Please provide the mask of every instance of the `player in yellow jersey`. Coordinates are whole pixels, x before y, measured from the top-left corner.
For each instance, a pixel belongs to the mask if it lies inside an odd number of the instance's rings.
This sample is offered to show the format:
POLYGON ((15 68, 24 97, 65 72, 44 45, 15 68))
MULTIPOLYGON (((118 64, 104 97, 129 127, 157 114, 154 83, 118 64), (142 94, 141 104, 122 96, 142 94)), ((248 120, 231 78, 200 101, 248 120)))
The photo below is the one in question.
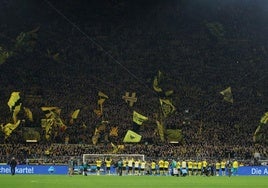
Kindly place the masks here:
POLYGON ((123 175, 126 175, 127 165, 127 159, 123 159, 123 166, 122 171, 123 169, 123 175))
POLYGON ((234 160, 232 165, 233 169, 233 173, 232 173, 235 177, 237 174, 239 164, 237 160, 234 160))
POLYGON ((163 175, 164 169, 164 160, 160 159, 162 160, 159 160, 158 164, 159 168, 159 174, 162 175, 163 175))
POLYGON ((178 176, 182 175, 181 174, 181 162, 179 161, 177 161, 176 167, 178 171, 178 176))
POLYGON ((208 165, 206 160, 204 159, 202 162, 202 173, 201 171, 202 175, 206 175, 204 174, 207 170, 207 165, 208 165))
POLYGON ((128 169, 128 175, 132 175, 133 171, 132 173, 133 169, 134 159, 132 158, 127 161, 128 169))
POLYGON ((100 175, 100 169, 102 164, 102 160, 98 158, 96 161, 97 175, 100 175))
POLYGON ((188 175, 191 176, 193 172, 193 164, 191 160, 190 159, 187 163, 188 169, 188 175))
POLYGON ((145 175, 146 161, 141 161, 140 164, 140 175, 145 175))
POLYGON ((163 175, 168 175, 169 171, 169 162, 170 161, 166 160, 164 162, 164 170, 163 175))
POLYGON ((112 160, 112 158, 111 160, 108 156, 105 160, 106 170, 106 174, 110 175, 110 171, 112 160))
POLYGON ((186 160, 183 159, 181 163, 181 174, 183 177, 187 175, 188 175, 187 163, 186 160))
POLYGON ((151 163, 151 173, 152 175, 156 175, 156 162, 153 160, 151 163))
POLYGON ((226 162, 227 161, 223 160, 221 162, 221 170, 222 176, 225 176, 226 174, 225 170, 226 166, 226 162))
POLYGON ((218 160, 215 165, 216 171, 216 176, 219 176, 219 173, 221 168, 221 164, 218 160))
POLYGON ((198 170, 198 163, 195 161, 192 162, 193 170, 193 175, 195 175, 196 177, 198 170))
POLYGON ((140 168, 139 170, 140 166, 140 161, 137 159, 138 160, 134 161, 134 173, 135 175, 139 175, 140 173, 140 168))
POLYGON ((198 163, 198 175, 201 175, 202 173, 202 162, 200 160, 198 163))

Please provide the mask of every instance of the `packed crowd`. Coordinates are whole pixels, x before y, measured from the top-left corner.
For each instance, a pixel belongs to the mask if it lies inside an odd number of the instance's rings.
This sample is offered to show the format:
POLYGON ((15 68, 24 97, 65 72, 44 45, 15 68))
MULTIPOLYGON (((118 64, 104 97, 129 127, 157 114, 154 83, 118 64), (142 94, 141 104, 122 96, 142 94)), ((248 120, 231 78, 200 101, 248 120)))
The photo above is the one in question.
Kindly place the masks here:
MULTIPOLYGON (((250 18, 258 17, 257 7, 251 6, 240 7, 236 5, 225 10, 224 3, 219 6, 214 5, 220 14, 227 15, 229 19, 216 20, 225 27, 225 38, 219 38, 213 29, 204 27, 202 19, 207 19, 209 15, 201 18, 189 16, 186 10, 180 10, 182 15, 174 25, 164 25, 165 19, 161 18, 147 25, 146 19, 151 20, 155 12, 159 11, 160 7, 153 9, 143 22, 141 17, 138 24, 134 19, 126 23, 122 22, 122 29, 109 22, 102 25, 96 21, 83 26, 86 33, 99 41, 107 51, 99 49, 78 32, 65 23, 56 20, 52 23, 40 23, 50 27, 41 28, 39 37, 43 45, 60 52, 61 58, 60 63, 56 63, 40 52, 43 46, 37 46, 37 50, 32 53, 11 59, 0 67, 7 74, 1 74, 1 112, 0 123, 7 123, 10 119, 9 109, 5 103, 13 90, 21 91, 24 106, 28 107, 33 111, 34 122, 29 122, 22 113, 19 117, 27 120, 6 141, 3 134, 0 135, 0 162, 5 162, 9 156, 17 156, 23 164, 28 159, 40 159, 50 162, 67 162, 69 156, 80 156, 84 153, 106 153, 112 150, 110 143, 121 144, 126 131, 132 128, 132 114, 135 109, 150 119, 140 127, 139 133, 143 136, 141 143, 133 144, 126 144, 124 150, 119 152, 144 154, 149 157, 221 158, 229 156, 250 160, 257 151, 264 159, 268 157, 267 146, 264 142, 257 145, 252 141, 252 137, 261 117, 267 108, 267 87, 262 87, 265 80, 265 68, 267 64, 267 45, 262 42, 264 35, 256 35, 255 25, 249 21, 244 11, 247 7, 252 14, 250 18), (153 91, 152 85, 153 79, 159 69, 164 73, 160 83, 161 87, 174 90, 174 94, 170 96, 177 111, 165 119, 164 124, 169 128, 182 130, 183 140, 176 145, 161 141, 156 131, 155 114, 159 113, 159 95, 153 91), (45 141, 43 131, 40 131, 42 139, 36 144, 26 144, 22 133, 23 127, 35 127, 40 128, 40 120, 45 116, 39 108, 43 106, 59 106, 62 110, 61 116, 68 127, 65 132, 61 132, 51 141, 45 141), (102 91, 109 96, 103 106, 104 114, 101 120, 110 121, 97 146, 91 144, 96 125, 101 121, 93 111, 97 108, 98 91, 102 91), (219 93, 229 85, 233 87, 234 99, 233 105, 224 101, 219 93), (122 98, 126 91, 137 93, 138 100, 132 108, 122 98), (69 115, 74 109, 82 109, 74 125, 68 125, 69 115), (109 137, 109 131, 114 126, 118 126, 118 137, 109 137), (192 24, 201 32, 190 31, 192 24), (238 29, 246 25, 248 30, 238 29), (11 71, 15 79, 9 79, 11 71), (108 55, 108 51, 112 53, 113 59, 108 55), (168 30, 160 29, 159 24, 168 30), (239 18, 240 22, 232 23, 239 18), (53 33, 60 33, 57 37, 53 33), (69 29, 73 31, 66 34, 69 29)), ((171 11, 162 13, 171 17, 178 14, 175 9, 171 11)))
MULTIPOLYGON (((219 146, 207 145, 181 145, 167 144, 159 145, 131 144, 125 144, 125 148, 117 154, 141 154, 145 155, 147 160, 170 159, 168 160, 175 159, 201 160, 205 159, 210 160, 221 160, 230 158, 245 162, 247 164, 254 164, 254 160, 267 159, 267 147, 263 146, 250 146, 252 147, 235 145, 230 146, 228 145, 219 146), (256 158, 254 153, 258 153, 262 158, 256 158)), ((82 154, 110 154, 113 149, 110 144, 100 144, 96 146, 89 144, 50 144, 52 145, 44 144, 11 144, 6 145, 1 145, 0 156, 0 163, 6 163, 11 157, 16 156, 20 164, 42 164, 61 163, 66 164, 71 156, 82 161, 82 154)))

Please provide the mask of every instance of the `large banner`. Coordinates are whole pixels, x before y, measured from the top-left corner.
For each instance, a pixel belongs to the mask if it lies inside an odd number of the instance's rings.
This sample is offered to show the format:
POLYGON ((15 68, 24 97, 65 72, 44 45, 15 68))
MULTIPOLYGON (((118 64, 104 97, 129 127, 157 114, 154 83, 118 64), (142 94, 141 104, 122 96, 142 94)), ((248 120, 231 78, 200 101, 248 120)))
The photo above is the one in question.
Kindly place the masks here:
POLYGON ((242 166, 244 167, 239 167, 238 169, 238 173, 236 174, 241 175, 247 175, 262 176, 268 176, 268 166, 242 166))
MULTIPOLYGON (((59 174, 67 174, 68 170, 68 167, 65 165, 50 165, 52 166, 46 165, 17 165, 15 173, 18 174, 59 174)), ((9 174, 11 173, 10 166, 8 165, 0 165, 0 174, 9 174)))
MULTIPOLYGON (((18 165, 16 168, 16 174, 49 174, 66 175, 68 171, 68 166, 66 165, 18 165)), ((239 169, 236 175, 241 176, 268 176, 268 166, 245 166, 237 168, 239 169)), ((10 166, 6 165, 0 165, 0 174, 9 174, 11 173, 10 168, 10 166)), ((96 167, 92 165, 89 169, 89 174, 96 174, 96 167)), ((110 170, 111 175, 116 173, 116 169, 112 166, 110 170)), ((105 175, 107 173, 105 168, 101 168, 101 174, 105 175)), ((80 167, 76 167, 74 172, 79 172, 80 167)), ((220 174, 221 176, 221 172, 220 170, 220 174)))

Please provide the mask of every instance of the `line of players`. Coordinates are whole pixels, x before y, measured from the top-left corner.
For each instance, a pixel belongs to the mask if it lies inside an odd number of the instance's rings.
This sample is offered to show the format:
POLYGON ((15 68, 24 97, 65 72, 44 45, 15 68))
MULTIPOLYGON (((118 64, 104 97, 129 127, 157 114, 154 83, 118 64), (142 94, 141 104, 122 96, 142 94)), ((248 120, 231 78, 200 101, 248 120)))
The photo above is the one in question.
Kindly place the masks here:
POLYGON ((162 160, 162 159, 158 161, 154 160, 149 161, 145 161, 131 158, 131 159, 114 160, 107 158, 103 162, 100 158, 95 161, 97 169, 97 175, 99 175, 101 167, 104 166, 105 168, 105 174, 111 174, 110 170, 113 165, 118 170, 118 162, 122 163, 122 175, 160 175, 165 176, 169 175, 184 176, 199 176, 203 175, 210 176, 216 175, 217 176, 221 175, 223 176, 228 175, 232 175, 230 174, 236 175, 238 167, 238 163, 236 160, 232 162, 225 160, 213 162, 208 162, 205 160, 200 161, 188 160, 177 161, 175 160, 162 160))

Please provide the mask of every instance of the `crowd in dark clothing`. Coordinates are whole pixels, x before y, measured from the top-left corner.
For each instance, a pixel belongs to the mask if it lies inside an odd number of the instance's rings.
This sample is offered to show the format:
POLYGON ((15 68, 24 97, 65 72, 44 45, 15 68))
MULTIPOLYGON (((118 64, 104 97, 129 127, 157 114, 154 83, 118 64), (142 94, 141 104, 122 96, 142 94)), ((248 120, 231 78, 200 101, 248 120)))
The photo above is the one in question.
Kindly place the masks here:
MULTIPOLYGON (((122 144, 126 131, 133 128, 132 114, 134 109, 149 118, 138 130, 142 137, 141 143, 126 144, 122 153, 139 153, 154 158, 164 157, 199 158, 223 158, 229 155, 246 160, 251 159, 257 151, 264 159, 268 157, 266 139, 257 144, 253 142, 253 135, 261 117, 267 110, 267 64, 268 50, 266 34, 267 23, 260 19, 261 13, 259 6, 252 6, 248 1, 244 6, 235 4, 231 6, 221 1, 217 1, 219 5, 213 4, 213 11, 202 11, 197 3, 192 9, 203 16, 195 16, 181 5, 176 8, 169 4, 164 8, 158 4, 147 13, 145 18, 129 16, 127 21, 122 17, 115 21, 107 20, 101 23, 96 19, 81 26, 87 35, 96 40, 101 48, 71 26, 57 19, 53 22, 42 22, 44 13, 36 14, 31 21, 42 25, 38 34, 38 44, 32 53, 23 53, 7 60, 7 63, 1 64, 0 113, 0 124, 10 122, 11 116, 6 102, 13 91, 21 91, 22 106, 32 109, 34 122, 28 121, 22 111, 17 118, 26 120, 12 134, 7 140, 2 132, 0 138, 0 162, 4 162, 11 156, 17 156, 21 163, 26 163, 26 159, 36 159, 35 163, 51 162, 66 162, 70 156, 80 156, 85 153, 106 153, 112 150, 111 142, 117 145, 122 144), (164 119, 164 125, 170 129, 181 129, 183 138, 177 145, 161 141, 156 129, 155 115, 161 111, 159 100, 163 95, 154 91, 152 86, 154 77, 160 71, 164 74, 159 84, 165 91, 170 89, 175 92, 169 97, 176 109, 174 113, 164 119), (67 127, 66 131, 58 133, 56 137, 49 141, 45 139, 41 126, 41 119, 46 118, 41 110, 41 106, 56 106, 62 109, 61 116, 67 127), (101 120, 110 121, 96 146, 92 144, 92 137, 100 120, 93 111, 97 109, 98 91, 102 91, 110 97, 103 103, 103 116, 101 120), (23 127, 35 128, 42 134, 38 144, 25 143, 23 127), (131 107, 121 98, 127 92, 137 92, 137 102, 131 107), (232 87, 234 103, 224 101, 220 92, 228 86, 232 87), (80 114, 73 125, 69 125, 70 113, 79 108, 80 114), (55 53, 59 52, 60 59, 56 61, 43 52, 51 48, 55 53), (109 136, 109 130, 118 125, 118 136, 109 136), (162 16, 155 18, 155 14, 161 10, 162 16), (177 21, 169 25, 168 19, 177 21), (257 18, 260 22, 251 22, 257 18)), ((18 29, 25 30, 27 25, 11 29, 3 24, 0 29, 7 32, 1 35, 12 33, 14 36, 18 29)), ((41 12, 44 7, 35 8, 41 12)), ((267 133, 267 125, 262 131, 267 133)), ((5 16, 3 9, 0 15, 5 16)))
MULTIPOLYGON (((254 156, 255 153, 259 153, 263 159, 267 159, 267 147, 263 146, 254 146, 224 145, 220 146, 206 145, 180 145, 168 144, 156 145, 134 144, 125 144, 125 148, 117 154, 144 154, 147 159, 154 159, 156 160, 165 158, 170 159, 187 159, 200 160, 204 159, 217 160, 226 159, 230 157, 242 161, 246 161, 253 164, 254 156)), ((54 144, 50 145, 40 144, 18 144, 16 145, 2 145, 0 152, 0 163, 6 163, 11 156, 17 156, 20 164, 36 164, 67 163, 70 156, 74 157, 82 160, 82 154, 110 154, 113 149, 110 144, 100 144, 96 146, 89 144, 54 144)))

